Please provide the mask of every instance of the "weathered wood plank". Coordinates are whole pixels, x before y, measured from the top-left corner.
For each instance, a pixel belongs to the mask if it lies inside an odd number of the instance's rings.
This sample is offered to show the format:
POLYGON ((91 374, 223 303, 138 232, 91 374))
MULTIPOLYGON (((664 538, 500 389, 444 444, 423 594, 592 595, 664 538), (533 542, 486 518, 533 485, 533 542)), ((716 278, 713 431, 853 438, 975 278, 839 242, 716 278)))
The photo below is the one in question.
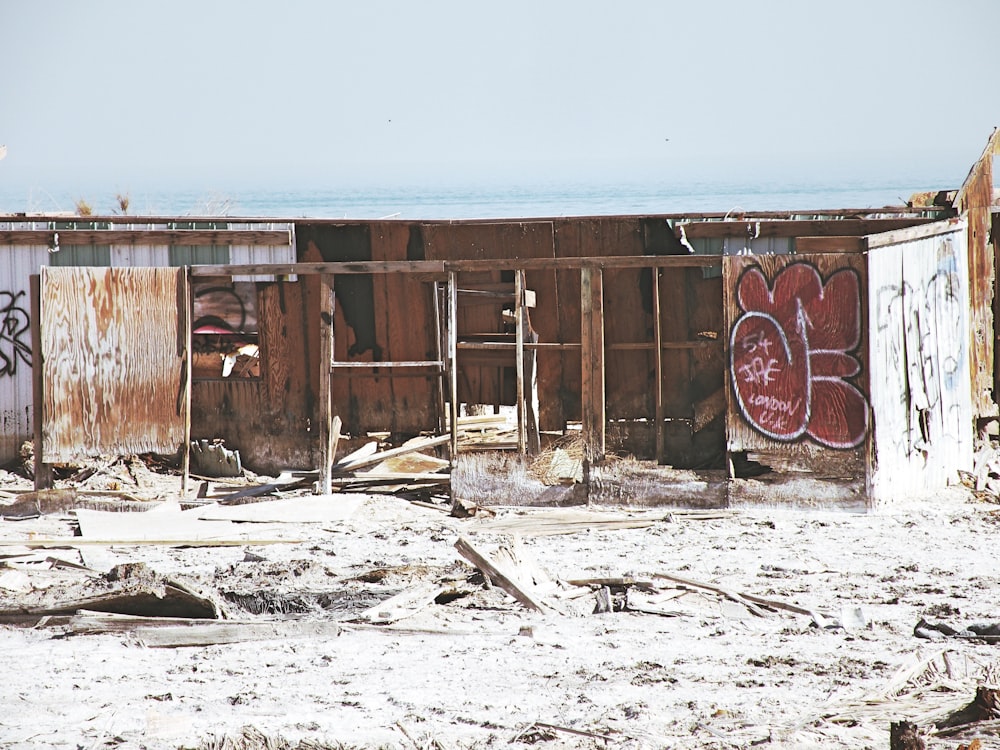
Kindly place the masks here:
MULTIPOLYGON (((191 275, 196 276, 270 275, 283 275, 411 273, 423 274, 425 280, 444 279, 448 271, 471 273, 521 269, 527 271, 572 270, 587 266, 598 268, 638 268, 659 267, 685 268, 720 267, 721 255, 653 256, 623 256, 539 257, 428 261, 304 262, 292 264, 250 264, 196 265, 191 267, 191 275)), ((529 277, 528 286, 544 299, 544 293, 535 279, 529 277)))
POLYGON ((583 268, 581 272, 581 389, 582 435, 585 445, 585 454, 588 462, 601 462, 606 452, 605 358, 604 351, 604 317, 602 273, 601 269, 583 268))
POLYGON ((318 395, 317 414, 319 445, 319 489, 323 495, 331 492, 331 467, 335 458, 330 451, 331 444, 334 440, 334 431, 339 432, 341 425, 340 420, 335 424, 333 411, 331 370, 333 355, 334 316, 333 277, 325 274, 320 281, 319 311, 318 382, 318 395))
POLYGON ((55 235, 58 235, 58 246, 93 245, 202 246, 248 245, 253 246, 289 246, 292 236, 290 230, 189 230, 143 229, 129 230, 114 229, 104 230, 0 230, 0 245, 42 245, 51 248, 55 243, 55 235))
POLYGON ((451 435, 444 435, 431 438, 423 438, 412 440, 405 445, 346 461, 342 460, 333 466, 333 471, 339 473, 355 471, 366 466, 370 466, 389 458, 400 456, 437 446, 446 444, 451 441, 451 435))
POLYGON ((997 404, 992 387, 995 382, 1000 385, 1000 369, 995 368, 996 352, 996 337, 994 308, 1000 295, 996 295, 997 260, 994 251, 1000 242, 995 231, 990 242, 994 202, 994 160, 1000 153, 1000 129, 995 129, 979 159, 970 172, 955 201, 956 209, 968 216, 968 265, 970 277, 970 345, 972 349, 972 372, 973 408, 977 418, 997 415, 997 404))
POLYGON ((757 220, 751 218, 740 220, 693 222, 683 224, 687 239, 714 238, 735 238, 748 236, 748 226, 752 237, 807 237, 836 235, 841 236, 860 236, 901 229, 935 221, 931 218, 906 217, 908 218, 867 219, 846 218, 835 220, 757 220))
POLYGON ((178 307, 182 280, 177 269, 135 268, 48 268, 44 268, 41 281, 41 348, 44 371, 43 452, 47 461, 68 461, 78 457, 111 454, 174 453, 185 441, 185 361, 178 307))
POLYGON ((544 613, 550 610, 535 594, 528 583, 519 580, 513 571, 508 570, 499 563, 492 560, 474 546, 467 539, 460 537, 454 545, 460 554, 489 577, 493 582, 523 605, 536 611, 544 613))
POLYGON ((965 224, 959 219, 953 218, 945 220, 881 233, 865 237, 866 249, 870 250, 895 244, 906 243, 925 238, 952 233, 960 229, 965 230, 965 224))
POLYGON ((799 254, 830 252, 863 252, 866 248, 865 238, 861 236, 797 236, 795 240, 795 251, 799 254))
POLYGON ((725 258, 725 307, 728 333, 727 448, 730 453, 748 451, 791 456, 831 451, 839 457, 862 456, 869 433, 869 381, 866 331, 867 276, 864 255, 844 253, 803 256, 733 257, 725 258))

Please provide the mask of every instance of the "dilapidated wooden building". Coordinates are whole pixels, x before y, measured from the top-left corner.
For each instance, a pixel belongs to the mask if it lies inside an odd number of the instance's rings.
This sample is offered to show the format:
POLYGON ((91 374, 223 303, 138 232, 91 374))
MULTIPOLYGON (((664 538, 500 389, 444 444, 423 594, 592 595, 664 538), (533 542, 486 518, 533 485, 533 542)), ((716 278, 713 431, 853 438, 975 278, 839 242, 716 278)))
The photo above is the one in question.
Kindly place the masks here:
POLYGON ((946 483, 971 465, 974 436, 997 416, 994 315, 996 266, 992 160, 1000 145, 996 132, 959 192, 926 205, 804 213, 688 214, 465 221, 214 219, 199 223, 163 218, 109 217, 76 221, 42 217, 0 216, 4 318, 0 340, 0 461, 12 461, 24 441, 33 440, 44 463, 115 452, 183 452, 193 438, 222 439, 256 470, 317 469, 328 479, 338 437, 385 433, 392 442, 419 434, 447 436, 454 459, 456 417, 478 405, 513 408, 517 416, 516 448, 527 455, 568 434, 577 434, 587 448, 583 498, 607 455, 627 454, 655 465, 719 475, 714 500, 691 496, 671 474, 653 472, 643 492, 666 502, 780 502, 808 496, 854 505, 946 483))

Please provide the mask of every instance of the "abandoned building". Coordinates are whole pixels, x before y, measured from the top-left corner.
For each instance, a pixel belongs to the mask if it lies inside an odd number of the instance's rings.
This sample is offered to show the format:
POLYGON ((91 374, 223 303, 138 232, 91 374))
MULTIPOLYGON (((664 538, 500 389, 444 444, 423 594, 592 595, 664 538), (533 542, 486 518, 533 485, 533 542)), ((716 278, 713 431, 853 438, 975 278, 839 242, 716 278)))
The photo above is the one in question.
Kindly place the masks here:
POLYGON ((994 203, 993 162, 1000 140, 996 130, 959 190, 905 206, 789 213, 687 214, 448 221, 134 217, 0 216, 0 464, 15 461, 24 443, 33 441, 37 484, 46 482, 46 465, 107 454, 160 453, 187 457, 193 439, 221 440, 256 471, 313 470, 322 491, 336 484, 336 459, 372 432, 394 445, 418 435, 450 461, 452 493, 470 492, 472 480, 463 477, 463 455, 486 448, 530 457, 572 437, 583 450, 582 474, 539 486, 545 502, 585 502, 589 499, 699 506, 808 500, 854 507, 955 481, 958 470, 971 470, 976 433, 986 435, 998 414, 995 316, 998 213, 994 203), (459 425, 510 413, 516 426, 508 440, 459 442, 459 425), (636 459, 609 472, 614 455, 636 459))

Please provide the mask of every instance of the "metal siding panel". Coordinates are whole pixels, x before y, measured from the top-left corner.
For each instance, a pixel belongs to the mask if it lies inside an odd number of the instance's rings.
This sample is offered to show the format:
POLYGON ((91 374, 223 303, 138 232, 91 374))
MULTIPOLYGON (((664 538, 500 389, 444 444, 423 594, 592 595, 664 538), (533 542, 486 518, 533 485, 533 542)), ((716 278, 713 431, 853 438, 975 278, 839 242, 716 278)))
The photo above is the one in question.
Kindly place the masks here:
POLYGON ((0 463, 7 463, 15 459, 22 443, 33 436, 33 399, 31 363, 32 359, 30 328, 30 299, 29 276, 38 272, 40 267, 48 262, 48 249, 41 246, 14 246, 4 248, 0 268, 0 463))
POLYGON ((112 267, 164 267, 169 266, 169 248, 165 245, 121 245, 111 246, 110 255, 110 262, 112 267))
POLYGON ((55 267, 83 266, 90 267, 107 267, 111 265, 111 258, 110 245, 69 245, 49 254, 49 260, 48 265, 55 267))

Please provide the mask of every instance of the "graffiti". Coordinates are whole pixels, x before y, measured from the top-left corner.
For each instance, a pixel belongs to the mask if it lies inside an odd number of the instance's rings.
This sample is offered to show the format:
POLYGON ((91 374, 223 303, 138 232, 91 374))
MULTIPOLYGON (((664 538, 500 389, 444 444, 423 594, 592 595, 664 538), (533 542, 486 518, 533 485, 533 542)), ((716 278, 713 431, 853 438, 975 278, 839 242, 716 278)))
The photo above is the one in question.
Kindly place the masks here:
POLYGON ((245 304, 234 288, 230 286, 207 286, 194 290, 195 314, 202 313, 193 324, 193 331, 206 328, 219 329, 212 332, 223 332, 233 334, 242 333, 245 329, 248 317, 245 304))
POLYGON ((737 282, 736 298, 742 313, 732 328, 730 340, 730 371, 732 386, 742 416, 754 429, 772 439, 788 442, 809 438, 826 447, 845 449, 859 446, 868 432, 868 403, 862 391, 848 379, 860 373, 862 367, 855 353, 861 338, 860 280, 852 268, 839 269, 824 280, 814 267, 805 263, 794 263, 777 272, 771 287, 759 266, 749 267, 737 282))
POLYGON ((16 374, 19 361, 31 367, 31 347, 22 339, 30 330, 30 320, 28 312, 19 305, 20 298, 25 295, 24 290, 16 293, 8 292, 0 292, 0 376, 12 376, 16 374))
POLYGON ((920 274, 918 265, 907 273, 909 278, 880 286, 875 293, 874 323, 880 345, 873 369, 887 386, 884 390, 886 402, 880 413, 886 428, 880 432, 879 441, 898 456, 926 458, 930 444, 937 441, 959 443, 965 418, 962 405, 962 393, 968 382, 968 315, 961 278, 953 255, 943 255, 927 277, 920 274))

